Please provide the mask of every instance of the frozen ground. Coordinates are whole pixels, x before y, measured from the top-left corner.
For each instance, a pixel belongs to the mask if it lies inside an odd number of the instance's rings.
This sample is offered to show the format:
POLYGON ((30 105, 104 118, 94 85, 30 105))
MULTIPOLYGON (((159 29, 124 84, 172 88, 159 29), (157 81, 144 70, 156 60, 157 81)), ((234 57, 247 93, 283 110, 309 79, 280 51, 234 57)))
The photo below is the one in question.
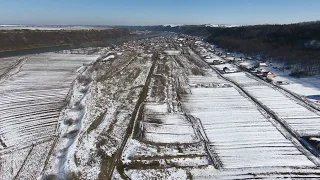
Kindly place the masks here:
POLYGON ((20 59, 23 59, 23 57, 15 57, 11 58, 1 58, 0 65, 0 79, 1 77, 1 76, 8 72, 15 64, 17 64, 20 59))
MULTIPOLYGON (((132 119, 132 113, 135 109, 139 99, 139 95, 142 91, 152 64, 150 57, 143 58, 139 58, 137 52, 125 51, 119 56, 107 61, 100 61, 94 64, 92 68, 94 71, 89 76, 92 80, 89 87, 87 98, 84 104, 84 110, 80 119, 74 121, 77 127, 77 132, 74 137, 66 137, 62 134, 56 147, 53 151, 53 156, 50 158, 48 167, 45 172, 45 177, 55 177, 63 179, 69 177, 87 179, 107 179, 112 177, 113 172, 117 172, 116 166, 121 154, 123 144, 125 145, 128 136, 127 131, 132 119), (60 153, 67 148, 69 149, 63 153, 63 157, 60 153), (64 143, 67 139, 70 143, 64 143)), ((68 120, 68 112, 63 119, 68 120)))
MULTIPOLYGON (((308 77, 297 78, 289 75, 290 74, 292 70, 289 70, 285 69, 283 64, 279 64, 274 62, 275 63, 268 63, 269 66, 266 69, 270 70, 272 72, 277 76, 273 78, 272 79, 273 83, 278 84, 283 88, 299 95, 305 98, 314 102, 319 103, 320 101, 320 76, 316 75, 308 77)), ((252 67, 255 62, 251 61, 246 61, 239 64, 241 65, 248 68, 252 67)))
MULTIPOLYGON (((189 88, 186 77, 187 74, 195 76, 204 64, 200 61, 196 60, 190 61, 192 55, 188 53, 184 56, 179 54, 169 54, 162 59, 158 59, 153 75, 148 93, 147 101, 144 104, 141 119, 139 119, 139 129, 135 134, 134 139, 129 142, 123 155, 123 163, 125 167, 125 172, 130 178, 137 179, 159 178, 176 179, 185 179, 187 175, 184 168, 194 167, 201 168, 211 166, 210 158, 208 157, 204 143, 197 129, 198 124, 190 120, 181 107, 180 100, 180 93, 184 93, 189 88), (190 69, 197 69, 197 71, 193 71, 190 69)), ((200 73, 206 74, 206 70, 200 73)))
MULTIPOLYGON (((80 67, 85 63, 89 63, 95 61, 98 57, 94 55, 90 56, 84 55, 73 55, 63 54, 47 53, 29 57, 19 64, 13 67, 13 63, 16 63, 15 58, 9 63, 12 67, 7 73, 11 75, 5 77, 0 85, 0 108, 2 112, 0 116, 1 121, 0 126, 1 139, 0 152, 1 156, 6 156, 11 157, 11 167, 16 169, 19 166, 19 171, 15 170, 8 174, 5 179, 15 176, 24 179, 33 179, 40 175, 39 169, 43 168, 44 163, 56 133, 60 112, 63 107, 73 81, 81 71, 80 67), (13 157, 16 152, 21 152, 21 159, 13 157)), ((7 166, 0 165, 0 174, 6 174, 4 167, 11 168, 7 166)), ((1 61, 5 66, 8 59, 6 58, 1 61)), ((1 163, 6 163, 7 160, 1 163)))
POLYGON ((26 61, 18 73, 8 79, 0 85, 0 90, 1 94, 0 101, 0 108, 2 109, 1 120, 2 118, 0 130, 2 133, 2 140, 5 145, 6 143, 6 148, 13 148, 27 146, 38 141, 44 141, 51 138, 55 133, 57 123, 57 119, 64 104, 72 82, 75 78, 77 74, 76 70, 84 64, 82 63, 88 63, 97 59, 97 56, 89 56, 50 54, 45 54, 32 57, 26 61))
POLYGON ((311 110, 286 95, 268 85, 264 82, 260 81, 245 73, 241 72, 226 75, 225 76, 233 80, 244 87, 244 89, 257 99, 259 101, 266 106, 272 111, 280 118, 295 132, 300 136, 318 136, 320 133, 319 131, 320 127, 320 117, 319 113, 311 110), (249 86, 247 82, 251 82, 249 86), (257 83, 252 83, 255 81, 257 83))
POLYGON ((320 76, 316 75, 309 77, 296 78, 288 75, 291 73, 287 70, 283 70, 276 69, 271 67, 271 69, 277 76, 272 80, 277 81, 285 82, 281 86, 286 89, 297 94, 305 97, 315 102, 320 102, 320 76))
MULTIPOLYGON (((0 106, 1 112, 0 135, 0 179, 162 179, 242 179, 311 178, 320 179, 319 159, 300 143, 305 136, 319 136, 320 123, 320 113, 286 92, 252 76, 243 72, 220 73, 224 66, 235 67, 227 64, 210 67, 200 56, 205 53, 213 58, 221 58, 213 54, 215 47, 202 42, 197 38, 181 35, 138 40, 127 42, 122 45, 115 45, 93 49, 81 49, 60 51, 65 54, 49 53, 18 58, 8 58, 0 61, 0 72, 6 76, 0 76, 0 106), (87 55, 92 53, 101 55, 87 55), (194 46, 188 45, 195 42, 194 46)), ((310 94, 316 92, 310 89, 310 94)))
POLYGON ((216 151, 222 162, 224 168, 239 168, 258 167, 281 166, 309 166, 314 167, 315 165, 304 155, 274 127, 272 123, 258 110, 256 106, 243 96, 233 87, 227 88, 192 88, 190 95, 184 96, 182 104, 189 113, 194 117, 199 118, 212 147, 216 151))
MULTIPOLYGON (((157 88, 152 88, 150 93, 155 92, 159 95, 148 97, 148 101, 145 105, 141 129, 142 141, 132 141, 125 151, 126 155, 123 162, 127 163, 125 173, 131 178, 143 179, 156 178, 177 179, 176 176, 195 179, 226 179, 269 178, 316 178, 320 175, 317 168, 318 160, 293 137, 261 108, 241 91, 231 83, 222 79, 213 71, 208 70, 208 66, 200 65, 201 58, 190 50, 186 52, 182 50, 182 55, 171 55, 167 60, 174 60, 178 66, 172 69, 181 69, 181 73, 171 75, 184 79, 182 85, 184 91, 178 91, 178 108, 169 108, 175 104, 168 96, 168 90, 172 89, 167 85, 161 89, 162 84, 171 83, 166 73, 158 73, 154 78, 159 80, 154 82, 157 88), (191 143, 187 137, 180 139, 181 133, 185 136, 190 134, 189 125, 180 114, 182 112, 187 116, 191 123, 195 134, 200 140, 204 152, 199 151, 194 155, 207 154, 206 158, 210 163, 200 163, 203 157, 193 159, 190 155, 185 161, 175 155, 186 155, 184 149, 181 151, 167 145, 172 153, 164 153, 159 146, 164 144, 181 143, 191 143), (198 62, 200 71, 188 71, 187 69, 194 68, 187 62, 198 62), (174 158, 178 163, 173 167, 169 159, 174 158), (163 98, 157 98, 160 94, 163 98), (202 72, 195 74, 191 72, 202 72)), ((311 111, 282 93, 259 81, 254 78, 249 78, 245 73, 240 72, 223 74, 237 83, 279 116, 289 123, 290 127, 299 134, 312 135, 319 129, 316 118, 313 122, 310 112, 317 117, 317 113, 311 111), (304 117, 304 121, 299 120, 298 114, 304 117), (287 103, 280 107, 280 103, 287 103), (258 88, 254 91, 250 88, 258 88), (259 97, 261 93, 265 97, 259 97)), ((225 65, 215 66, 221 70, 225 65)))
MULTIPOLYGON (((145 111, 149 111, 144 114, 143 126, 144 130, 144 139, 151 142, 156 143, 194 143, 200 140, 195 136, 194 131, 190 122, 186 118, 183 114, 170 114, 166 112, 162 113, 160 108, 159 111, 151 110, 148 106, 155 106, 147 104, 145 107, 145 111)), ((163 105, 159 105, 160 107, 163 105)), ((166 108, 165 110, 167 110, 167 106, 166 108)))

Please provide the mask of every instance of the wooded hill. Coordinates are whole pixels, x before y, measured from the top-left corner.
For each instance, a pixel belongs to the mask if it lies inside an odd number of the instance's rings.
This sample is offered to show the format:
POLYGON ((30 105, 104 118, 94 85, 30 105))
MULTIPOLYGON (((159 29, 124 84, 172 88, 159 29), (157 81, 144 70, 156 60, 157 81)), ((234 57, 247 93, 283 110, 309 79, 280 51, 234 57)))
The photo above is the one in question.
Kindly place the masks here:
POLYGON ((275 60, 285 63, 287 67, 291 67, 297 71, 304 71, 309 74, 320 74, 320 21, 316 22, 309 22, 284 25, 265 25, 245 26, 228 28, 199 26, 178 26, 174 27, 168 26, 156 26, 144 27, 144 29, 162 31, 169 31, 205 37, 208 42, 215 44, 230 51, 242 52, 251 56, 257 55, 261 55, 265 58, 272 58, 275 60))
POLYGON ((275 60, 286 63, 289 66, 295 69, 295 71, 304 71, 308 74, 320 74, 320 22, 313 22, 311 23, 304 23, 285 25, 264 25, 250 26, 231 28, 221 28, 212 33, 207 39, 207 41, 218 45, 231 51, 242 52, 251 55, 261 54, 267 58, 272 58, 275 60))
POLYGON ((112 29, 98 30, 91 29, 93 30, 0 30, 0 52, 9 51, 14 51, 18 50, 39 48, 48 47, 62 46, 67 45, 80 45, 85 44, 89 45, 91 44, 102 43, 109 40, 113 40, 118 38, 122 38, 130 35, 129 29, 117 28, 112 29))

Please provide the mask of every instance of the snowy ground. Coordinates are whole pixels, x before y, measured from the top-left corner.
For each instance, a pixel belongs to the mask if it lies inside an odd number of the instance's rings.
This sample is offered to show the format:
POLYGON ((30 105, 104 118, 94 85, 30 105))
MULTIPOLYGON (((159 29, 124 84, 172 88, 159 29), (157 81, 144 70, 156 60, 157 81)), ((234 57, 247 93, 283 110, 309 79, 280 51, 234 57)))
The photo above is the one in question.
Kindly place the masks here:
MULTIPOLYGON (((272 78, 273 83, 278 84, 283 88, 284 88, 305 98, 311 101, 318 103, 320 103, 320 76, 316 75, 308 77, 297 78, 289 75, 290 74, 292 70, 288 70, 283 67, 285 65, 281 64, 273 63, 272 64, 268 63, 269 66, 264 69, 267 69, 276 75, 276 77, 272 78)), ((246 61, 239 64, 241 65, 248 68, 252 67, 255 62, 251 61, 246 61)))
MULTIPOLYGON (((195 136, 194 131, 190 122, 186 118, 183 114, 170 114, 166 112, 162 113, 160 108, 159 111, 151 110, 148 106, 155 106, 147 104, 145 107, 146 113, 144 113, 144 121, 143 125, 144 131, 144 139, 151 142, 158 143, 194 143, 200 140, 195 136), (179 129, 179 131, 176 130, 179 129)), ((160 107, 163 105, 159 105, 160 107)))
MULTIPOLYGON (((135 140, 130 143, 125 152, 124 161, 126 165, 126 175, 134 179, 164 178, 169 179, 189 178, 196 179, 230 179, 263 178, 276 178, 319 177, 319 172, 316 165, 318 160, 284 129, 262 109, 259 107, 231 83, 222 79, 213 71, 207 70, 208 66, 199 66, 201 73, 194 74, 186 69, 193 68, 187 64, 193 61, 199 62, 202 60, 191 50, 181 55, 171 55, 168 59, 176 62, 183 71, 175 75, 183 80, 183 93, 178 95, 178 108, 170 108, 176 106, 166 93, 160 92, 171 90, 170 86, 165 86, 162 90, 160 82, 169 82, 168 75, 161 73, 157 74, 160 81, 154 81, 156 88, 150 90, 152 95, 153 91, 166 98, 156 98, 160 96, 149 96, 144 108, 142 135, 143 139, 139 141, 135 140), (199 138, 204 152, 198 151, 196 155, 206 154, 206 158, 211 163, 201 163, 203 157, 191 158, 190 153, 184 161, 175 155, 187 155, 183 148, 181 151, 167 145, 171 153, 163 152, 159 145, 178 143, 192 143, 187 137, 191 134, 190 127, 181 113, 185 114, 191 122, 195 136, 199 138), (173 167, 171 163, 172 158, 178 163, 173 167)), ((308 133, 312 135, 319 129, 317 119, 312 120, 317 114, 311 117, 308 109, 294 101, 284 94, 253 78, 249 78, 244 72, 223 74, 237 83, 274 112, 285 121, 298 133, 308 133), (300 121, 297 115, 303 113, 304 122, 300 121), (287 108, 278 105, 285 102, 287 108), (256 90, 253 88, 261 88, 256 90)), ((215 67, 221 70, 225 65, 219 65, 215 67)))
POLYGON ((17 63, 18 63, 19 60, 25 58, 23 57, 13 57, 9 58, 1 58, 0 65, 0 78, 3 74, 8 73, 6 72, 17 63))
MULTIPOLYGON (((106 159, 115 155, 123 140, 127 127, 136 104, 145 81, 151 65, 150 58, 142 59, 138 59, 134 53, 126 52, 123 57, 97 63, 93 68, 96 69, 92 76, 93 81, 90 87, 90 96, 86 105, 86 111, 82 117, 81 122, 81 126, 72 146, 70 146, 66 156, 62 158, 57 155, 53 156, 50 160, 50 167, 45 174, 64 178, 72 174, 77 177, 81 177, 87 179, 95 179, 107 176, 113 164, 106 159), (61 163, 66 159, 70 160, 63 165, 65 168, 61 171, 61 163), (95 160, 91 161, 93 157, 95 160)), ((61 143, 53 152, 60 152, 65 146, 61 143)))
POLYGON ((255 97, 259 101, 266 106, 275 113, 280 118, 286 123, 300 136, 317 136, 320 134, 319 130, 320 126, 320 113, 310 110, 289 97, 284 93, 282 93, 263 82, 257 80, 245 73, 241 72, 225 75, 229 78, 233 80, 244 87, 244 89, 255 97), (255 81, 257 83, 252 83, 255 81))
MULTIPOLYGON (((230 179, 320 178, 319 160, 299 142, 301 136, 319 136, 320 122, 320 113, 285 92, 244 72, 233 72, 218 74, 226 66, 232 69, 233 65, 227 64, 210 66, 199 56, 210 55, 212 59, 221 58, 212 53, 212 46, 191 37, 171 36, 132 41, 119 45, 94 49, 83 49, 60 51, 64 54, 51 53, 15 58, 0 59, 0 106, 1 112, 0 135, 0 179, 133 179, 230 179), (185 44, 197 42, 195 51, 185 44), (91 53, 100 54, 100 58, 96 55, 82 55, 91 53)), ((316 89, 305 89, 305 84, 294 81, 289 86, 296 90, 301 88, 301 95, 316 95, 316 89)), ((309 83, 318 84, 317 79, 309 79, 309 83)))
POLYGON ((281 81, 285 83, 281 86, 286 89, 297 94, 305 97, 312 101, 320 103, 320 77, 319 75, 315 75, 310 77, 296 78, 288 75, 291 73, 287 70, 283 70, 276 69, 271 67, 270 69, 277 75, 273 80, 274 81, 281 81))
MULTIPOLYGON (((203 124, 204 129, 210 141, 217 141, 217 143, 211 142, 212 148, 218 155, 223 164, 223 168, 217 170, 212 167, 191 170, 190 173, 194 179, 231 179, 254 178, 301 178, 318 177, 320 173, 316 170, 316 166, 319 162, 318 158, 313 155, 300 144, 298 139, 294 139, 273 119, 263 110, 258 108, 255 103, 251 102, 243 92, 231 87, 217 88, 214 86, 199 86, 191 76, 190 85, 191 89, 190 94, 184 96, 187 100, 182 102, 182 105, 189 110, 192 115, 199 118, 203 124)), ((318 136, 318 132, 319 112, 312 110, 306 105, 288 94, 284 91, 275 89, 263 81, 248 77, 245 73, 240 72, 238 73, 230 73, 222 75, 235 82, 264 106, 269 110, 273 112, 299 136, 318 136)), ((317 80, 312 78, 308 79, 300 78, 301 82, 295 81, 294 85, 292 91, 301 95, 305 92, 305 95, 317 93, 314 87, 319 84, 317 80)), ((198 78, 199 84, 205 84, 203 79, 198 78)), ((205 81, 212 83, 206 76, 205 81)), ((214 68, 222 70, 220 65, 214 68)), ((197 52, 204 51, 200 47, 197 52)), ((318 98, 316 94, 311 97, 318 98)), ((242 64, 247 66, 252 63, 242 64)))
MULTIPOLYGON (((10 173, 5 173, 4 167, 10 168, 10 166, 0 166, 0 174, 6 175, 6 179, 11 179, 10 177, 16 176, 23 179, 33 179, 41 174, 38 168, 42 168, 56 133, 56 129, 61 109, 65 105, 65 101, 73 81, 81 71, 80 67, 85 63, 89 63, 95 61, 98 57, 95 55, 90 56, 84 55, 73 55, 63 54, 47 53, 33 56, 30 57, 16 66, 11 68, 9 72, 6 72, 11 75, 5 78, 0 85, 0 108, 2 112, 0 116, 1 121, 0 126, 1 138, 0 153, 4 156, 11 157, 10 161, 13 169, 21 168, 19 171, 15 170, 10 173), (16 151, 22 153, 18 158, 13 158, 16 151)), ((8 164, 7 159, 0 162, 8 164)), ((0 61, 5 64, 6 59, 0 61)))
POLYGON ((271 122, 267 120, 265 116, 258 110, 256 106, 244 97, 233 87, 227 88, 191 88, 191 94, 185 96, 182 104, 189 112, 193 116, 200 119, 212 147, 216 151, 222 162, 224 168, 238 168, 257 167, 280 166, 315 166, 312 162, 308 160, 306 156, 301 153, 292 143, 283 136, 271 122))
POLYGON ((151 83, 147 99, 145 103, 142 118, 140 122, 140 126, 138 136, 129 142, 123 155, 123 162, 125 166, 127 176, 134 179, 137 178, 146 179, 154 177, 173 179, 181 178, 185 179, 187 175, 185 170, 172 168, 172 170, 169 170, 170 167, 177 167, 181 168, 196 167, 200 168, 210 166, 211 163, 205 149, 203 141, 196 129, 197 124, 189 119, 181 108, 178 96, 183 92, 188 91, 188 87, 186 76, 188 74, 197 77, 193 73, 198 73, 198 71, 192 71, 193 68, 201 68, 197 65, 205 65, 200 61, 193 62, 188 59, 192 57, 186 56, 170 54, 161 60, 158 60, 151 83), (159 168, 166 168, 167 173, 157 169, 159 168))

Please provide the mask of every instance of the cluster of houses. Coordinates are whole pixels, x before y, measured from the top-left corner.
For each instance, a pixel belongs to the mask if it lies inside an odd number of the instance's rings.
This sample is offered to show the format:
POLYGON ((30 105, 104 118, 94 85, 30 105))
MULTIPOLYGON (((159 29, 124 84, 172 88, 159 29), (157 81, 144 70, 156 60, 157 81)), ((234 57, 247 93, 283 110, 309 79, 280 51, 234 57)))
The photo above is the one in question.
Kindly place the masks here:
POLYGON ((109 47, 104 48, 104 55, 101 61, 103 61, 102 62, 111 60, 116 58, 122 55, 124 51, 130 51, 139 53, 137 54, 138 58, 150 57, 151 56, 153 52, 160 52, 164 53, 161 55, 160 53, 160 58, 164 58, 164 54, 177 55, 181 54, 181 52, 176 50, 177 49, 177 45, 186 43, 185 42, 185 38, 178 37, 174 38, 173 42, 171 37, 160 36, 160 37, 142 39, 129 41, 124 43, 121 45, 112 45, 109 47))
POLYGON ((277 76, 271 71, 270 70, 270 69, 267 63, 263 62, 250 62, 252 63, 248 66, 241 66, 242 68, 247 70, 251 72, 252 73, 253 73, 262 78, 272 79, 273 78, 277 76))
POLYGON ((260 63, 259 62, 259 67, 257 69, 257 75, 265 78, 271 79, 277 76, 272 72, 269 69, 267 63, 262 63, 264 62, 260 63))
POLYGON ((222 70, 223 72, 228 73, 237 72, 232 69, 231 70, 228 64, 234 64, 234 65, 251 72, 262 78, 272 79, 273 78, 277 76, 272 72, 270 70, 267 63, 263 62, 260 61, 262 60, 257 61, 254 59, 261 59, 259 58, 255 58, 249 57, 242 55, 236 55, 226 52, 222 49, 215 47, 217 46, 207 44, 200 41, 196 42, 197 48, 197 50, 201 56, 209 65, 213 65, 217 66, 218 65, 221 67, 220 65, 226 64, 226 65, 222 70), (245 64, 247 65, 242 65, 245 64))

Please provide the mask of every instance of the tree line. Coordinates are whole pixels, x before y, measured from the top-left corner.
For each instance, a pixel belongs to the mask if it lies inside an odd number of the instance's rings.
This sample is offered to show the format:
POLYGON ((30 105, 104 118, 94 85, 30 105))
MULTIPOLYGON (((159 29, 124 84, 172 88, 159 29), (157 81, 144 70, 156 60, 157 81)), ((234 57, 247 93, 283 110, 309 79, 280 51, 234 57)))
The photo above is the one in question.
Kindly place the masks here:
POLYGON ((202 36, 209 42, 231 51, 241 52, 251 56, 259 55, 266 59, 271 58, 282 63, 286 64, 286 67, 291 68, 295 71, 302 71, 307 74, 320 74, 320 21, 316 21, 314 22, 307 22, 282 25, 265 25, 243 26, 229 28, 217 27, 208 27, 204 25, 174 26, 176 27, 166 26, 162 26, 134 27, 137 29, 144 29, 158 31, 168 31, 187 34, 190 35, 202 36))

